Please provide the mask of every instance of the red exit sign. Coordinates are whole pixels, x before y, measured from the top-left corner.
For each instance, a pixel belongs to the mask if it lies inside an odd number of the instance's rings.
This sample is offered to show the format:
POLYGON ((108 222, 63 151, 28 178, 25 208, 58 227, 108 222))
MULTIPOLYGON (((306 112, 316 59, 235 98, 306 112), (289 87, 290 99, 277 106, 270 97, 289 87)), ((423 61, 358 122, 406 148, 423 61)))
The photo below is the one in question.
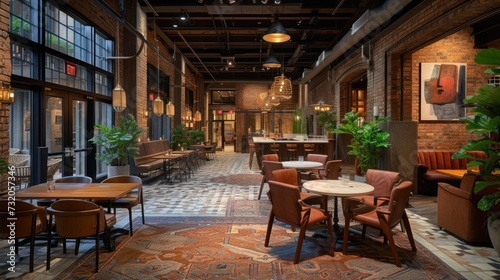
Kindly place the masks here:
POLYGON ((68 62, 66 62, 66 74, 72 76, 76 77, 76 65, 68 62))

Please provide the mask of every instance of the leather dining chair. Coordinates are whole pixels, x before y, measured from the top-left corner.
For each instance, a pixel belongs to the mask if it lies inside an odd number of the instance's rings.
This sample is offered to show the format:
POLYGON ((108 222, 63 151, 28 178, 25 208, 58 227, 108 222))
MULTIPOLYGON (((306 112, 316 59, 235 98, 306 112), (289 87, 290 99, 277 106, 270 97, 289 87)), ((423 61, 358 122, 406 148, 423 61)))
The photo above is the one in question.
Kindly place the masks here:
MULTIPOLYGON (((73 199, 65 199, 54 202, 47 210, 49 217, 49 225, 51 225, 54 218, 56 223, 55 231, 57 235, 63 239, 63 253, 66 253, 66 239, 76 239, 75 252, 77 256, 81 238, 91 237, 95 237, 95 271, 97 274, 99 267, 99 245, 100 233, 106 233, 105 242, 108 246, 108 251, 110 251, 110 229, 116 222, 116 216, 113 214, 105 214, 102 207, 92 202, 83 200, 73 199)), ((49 230, 48 233, 46 269, 50 271, 50 262, 52 230, 49 230)))
POLYGON ((264 246, 268 248, 273 224, 275 219, 279 221, 294 227, 300 228, 300 231, 294 258, 294 265, 299 262, 302 246, 306 231, 309 226, 326 221, 329 238, 329 255, 334 256, 334 242, 332 224, 332 216, 331 212, 308 205, 303 202, 300 197, 300 192, 299 187, 292 185, 272 180, 269 182, 270 190, 268 194, 272 205, 268 222, 264 246))
POLYGON ((262 160, 273 161, 279 161, 279 155, 277 154, 264 154, 266 155, 262 155, 262 160))
POLYGON ((129 227, 130 235, 133 236, 133 221, 132 208, 140 204, 141 208, 142 224, 145 224, 144 208, 144 204, 142 187, 142 180, 140 177, 131 175, 124 175, 122 176, 116 176, 108 178, 102 181, 102 183, 141 183, 139 187, 128 193, 127 196, 121 198, 110 202, 106 201, 97 201, 96 203, 101 206, 106 207, 113 208, 116 214, 116 208, 128 209, 129 215, 129 227))
POLYGON ((342 164, 342 160, 331 160, 327 162, 325 166, 325 175, 323 178, 323 179, 334 180, 338 180, 340 175, 341 170, 342 170, 341 166, 342 164))
POLYGON ((258 200, 260 200, 264 186, 265 183, 267 183, 274 178, 273 173, 274 170, 283 169, 283 166, 281 162, 277 161, 273 161, 263 160, 262 163, 262 178, 258 196, 258 200))
POLYGON ((11 218, 16 218, 15 229, 15 253, 18 254, 19 239, 29 239, 30 243, 29 256, 29 273, 33 272, 34 268, 34 248, 36 235, 45 231, 47 224, 47 218, 43 207, 38 207, 28 202, 20 200, 15 200, 15 215, 11 216, 12 212, 8 211, 10 204, 8 199, 0 199, 0 239, 7 239, 11 238, 11 228, 7 226, 12 222, 11 218))
POLYGON ((322 197, 321 195, 302 191, 302 187, 299 186, 298 181, 298 171, 293 168, 289 168, 285 169, 274 170, 273 173, 274 181, 276 181, 296 186, 298 186, 300 191, 300 197, 306 204, 311 205, 320 205, 321 208, 323 208, 322 197))
POLYGON ((366 234, 366 230, 368 226, 381 230, 384 235, 384 245, 388 241, 396 266, 401 267, 401 262, 396 247, 393 236, 392 229, 402 222, 403 224, 413 252, 417 251, 408 218, 405 209, 408 203, 413 186, 412 181, 405 181, 392 189, 388 205, 388 207, 377 207, 371 204, 366 204, 359 200, 354 198, 345 198, 343 201, 343 207, 345 219, 345 223, 343 241, 343 253, 346 254, 349 234, 349 228, 351 220, 356 221, 362 224, 362 239, 366 234))
MULTIPOLYGON (((55 180, 55 183, 92 183, 93 181, 91 177, 79 175, 74 175, 76 176, 68 176, 59 178, 55 180)), ((56 201, 55 199, 41 199, 37 201, 37 205, 40 206, 49 207, 52 203, 56 201)))
POLYGON ((398 172, 384 170, 374 169, 368 169, 366 173, 366 183, 373 186, 374 190, 372 195, 367 195, 355 197, 360 199, 363 198, 365 202, 373 205, 380 206, 388 202, 392 189, 396 186, 401 182, 400 175, 398 172))
POLYGON ((310 180, 319 179, 325 176, 326 172, 326 164, 328 159, 328 155, 318 154, 308 154, 306 158, 307 161, 311 161, 318 162, 322 164, 322 167, 309 170, 302 172, 302 178, 308 180, 310 180))

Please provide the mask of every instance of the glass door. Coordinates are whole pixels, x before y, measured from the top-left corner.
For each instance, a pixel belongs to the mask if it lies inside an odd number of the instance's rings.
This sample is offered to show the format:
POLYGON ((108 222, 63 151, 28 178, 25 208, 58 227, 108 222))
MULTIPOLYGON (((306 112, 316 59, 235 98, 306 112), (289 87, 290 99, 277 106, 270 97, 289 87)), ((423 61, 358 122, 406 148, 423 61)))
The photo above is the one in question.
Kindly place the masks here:
POLYGON ((45 114, 46 122, 45 133, 46 137, 45 141, 48 148, 48 167, 47 176, 56 178, 61 176, 82 175, 86 175, 87 131, 87 122, 88 118, 87 105, 87 101, 81 96, 68 93, 51 93, 45 96, 45 106, 46 110, 45 114))

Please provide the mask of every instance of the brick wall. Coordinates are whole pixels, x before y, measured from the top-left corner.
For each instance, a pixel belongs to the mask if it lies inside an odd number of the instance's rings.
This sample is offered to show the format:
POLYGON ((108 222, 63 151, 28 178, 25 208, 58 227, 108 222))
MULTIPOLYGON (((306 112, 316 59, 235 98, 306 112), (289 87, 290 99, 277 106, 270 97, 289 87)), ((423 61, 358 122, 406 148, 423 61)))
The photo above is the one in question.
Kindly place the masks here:
MULTIPOLYGON (((8 16, 10 8, 8 0, 0 0, 0 85, 4 82, 10 83, 11 64, 10 61, 10 39, 7 31, 9 28, 9 18, 8 16)), ((9 124, 10 109, 10 105, 6 104, 0 104, 0 158, 8 158, 9 142, 9 132, 8 128, 9 124)), ((7 173, 0 176, 0 193, 4 192, 7 188, 7 173)))

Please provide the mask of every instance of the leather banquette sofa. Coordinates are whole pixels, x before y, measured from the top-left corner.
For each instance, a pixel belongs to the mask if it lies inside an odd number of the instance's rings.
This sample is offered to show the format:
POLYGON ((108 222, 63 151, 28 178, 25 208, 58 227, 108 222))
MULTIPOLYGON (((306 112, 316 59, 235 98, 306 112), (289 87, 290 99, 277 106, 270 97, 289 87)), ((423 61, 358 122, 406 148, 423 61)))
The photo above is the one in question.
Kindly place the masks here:
MULTIPOLYGON (((461 179, 437 172, 436 169, 467 169, 467 163, 471 160, 467 159, 451 159, 452 155, 457 151, 454 150, 419 150, 417 155, 416 178, 418 194, 427 195, 437 195, 438 182, 444 182, 459 188, 461 179)), ((479 158, 484 157, 484 153, 480 151, 470 152, 471 155, 479 158)))
POLYGON ((139 154, 135 157, 129 157, 129 162, 131 174, 139 176, 144 173, 151 172, 159 170, 163 168, 163 159, 155 159, 154 157, 157 155, 162 155, 171 150, 168 140, 152 140, 154 141, 143 142, 139 144, 139 154))

